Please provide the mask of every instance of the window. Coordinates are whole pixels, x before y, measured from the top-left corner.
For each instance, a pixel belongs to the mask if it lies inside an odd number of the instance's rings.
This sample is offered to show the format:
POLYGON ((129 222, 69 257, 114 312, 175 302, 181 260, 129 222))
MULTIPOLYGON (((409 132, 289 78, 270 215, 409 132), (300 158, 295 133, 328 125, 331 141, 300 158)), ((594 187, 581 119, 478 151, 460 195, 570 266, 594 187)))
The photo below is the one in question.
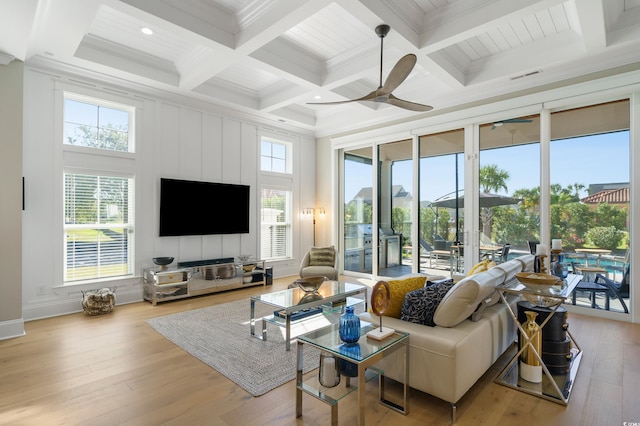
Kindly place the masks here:
POLYGON ((284 173, 291 174, 290 148, 289 144, 282 142, 272 140, 263 138, 261 141, 261 170, 269 172, 284 173))
POLYGON ((132 179, 119 177, 64 173, 64 220, 65 244, 64 281, 69 282, 81 280, 127 275, 132 272, 131 239, 132 228, 131 223, 132 179))
POLYGON ((130 140, 129 124, 131 119, 132 112, 125 107, 109 106, 66 96, 64 104, 64 144, 124 152, 133 152, 130 140))
POLYGON ((63 142, 64 157, 63 174, 63 255, 63 280, 66 285, 82 281, 127 276, 133 274, 134 265, 133 252, 134 241, 133 226, 134 186, 133 139, 134 107, 82 96, 74 93, 64 93, 63 142), (116 156, 109 152, 121 153, 116 156))
POLYGON ((291 246, 292 238, 291 233, 292 191, 286 190, 264 187, 261 189, 261 259, 266 260, 282 259, 291 257, 291 246))

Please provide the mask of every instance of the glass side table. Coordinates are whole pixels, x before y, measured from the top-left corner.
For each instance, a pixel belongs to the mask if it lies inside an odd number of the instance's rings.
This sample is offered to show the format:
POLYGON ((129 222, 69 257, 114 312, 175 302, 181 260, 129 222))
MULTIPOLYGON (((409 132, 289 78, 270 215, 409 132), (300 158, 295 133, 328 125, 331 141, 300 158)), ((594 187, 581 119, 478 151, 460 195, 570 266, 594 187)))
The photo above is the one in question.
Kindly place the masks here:
POLYGON ((338 417, 337 402, 354 391, 358 391, 358 425, 365 426, 365 383, 379 375, 379 402, 384 405, 405 415, 408 413, 409 367, 409 333, 397 332, 382 341, 367 338, 366 333, 374 328, 370 323, 362 322, 361 327, 361 336, 359 342, 351 345, 344 344, 339 337, 338 324, 334 324, 328 327, 299 336, 297 342, 296 411, 296 417, 302 417, 302 393, 304 392, 330 405, 331 409, 331 426, 338 426, 338 417), (357 386, 351 385, 349 376, 343 376, 339 385, 330 389, 320 385, 317 372, 304 378, 303 373, 303 344, 308 344, 332 355, 339 360, 345 360, 357 366, 357 386), (383 371, 372 366, 381 359, 398 350, 404 350, 404 357, 403 400, 401 405, 388 400, 385 396, 383 371))
POLYGON ((496 378, 494 382, 567 406, 583 352, 570 331, 566 330, 567 335, 571 341, 571 351, 572 357, 568 374, 552 374, 543 360, 541 355, 531 343, 532 337, 528 338, 517 317, 506 298, 509 294, 523 296, 532 303, 538 298, 551 306, 545 306, 551 311, 539 326, 539 332, 543 332, 544 327, 554 315, 563 302, 571 296, 576 286, 582 279, 581 275, 569 274, 561 285, 548 286, 545 290, 533 290, 528 288, 516 279, 512 280, 495 287, 519 331, 523 343, 516 354, 496 378), (536 383, 530 382, 520 377, 519 364, 520 355, 527 349, 532 350, 542 367, 542 382, 536 383))

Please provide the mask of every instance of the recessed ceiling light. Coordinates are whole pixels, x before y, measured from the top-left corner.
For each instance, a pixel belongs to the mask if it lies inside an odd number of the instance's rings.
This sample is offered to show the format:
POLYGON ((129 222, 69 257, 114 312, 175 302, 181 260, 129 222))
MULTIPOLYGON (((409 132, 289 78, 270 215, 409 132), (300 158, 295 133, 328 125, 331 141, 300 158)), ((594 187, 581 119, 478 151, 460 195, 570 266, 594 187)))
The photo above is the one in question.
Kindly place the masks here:
POLYGON ((318 95, 315 95, 314 98, 315 99, 317 100, 322 99, 322 96, 318 95))
POLYGON ((142 27, 140 30, 143 34, 147 35, 151 35, 153 34, 153 30, 147 27, 142 27))

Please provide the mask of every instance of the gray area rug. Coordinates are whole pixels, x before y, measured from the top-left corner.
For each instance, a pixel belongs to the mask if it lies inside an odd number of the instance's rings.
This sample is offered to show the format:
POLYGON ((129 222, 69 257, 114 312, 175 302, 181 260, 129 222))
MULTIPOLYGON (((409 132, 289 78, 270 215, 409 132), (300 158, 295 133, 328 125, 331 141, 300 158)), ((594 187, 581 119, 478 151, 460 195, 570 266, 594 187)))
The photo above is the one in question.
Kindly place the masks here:
MULTIPOLYGON (((146 320, 148 324, 165 337, 192 355, 221 373, 254 396, 259 396, 295 378, 296 372, 296 345, 294 341, 289 352, 285 351, 284 328, 268 323, 267 330, 268 341, 263 341, 250 335, 250 300, 242 300, 146 320)), ((319 351, 305 344, 304 349, 304 373, 319 367, 319 351)), ((263 316, 271 313, 266 305, 256 304, 256 316, 263 316)), ((261 321, 256 321, 256 335, 261 334, 261 321)))

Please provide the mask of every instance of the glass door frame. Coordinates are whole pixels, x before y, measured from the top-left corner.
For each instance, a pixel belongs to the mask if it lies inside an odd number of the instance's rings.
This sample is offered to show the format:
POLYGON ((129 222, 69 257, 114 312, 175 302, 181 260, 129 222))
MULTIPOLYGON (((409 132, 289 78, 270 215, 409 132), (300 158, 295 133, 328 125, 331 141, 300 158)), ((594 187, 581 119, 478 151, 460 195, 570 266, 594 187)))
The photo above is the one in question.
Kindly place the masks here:
MULTIPOLYGON (((465 130, 465 181, 464 196, 466 200, 464 216, 464 232, 465 251, 472 256, 465 256, 465 268, 469 268, 478 261, 479 243, 479 217, 472 213, 478 208, 479 174, 479 127, 481 123, 517 116, 540 114, 540 234, 541 240, 550 240, 550 139, 551 135, 550 122, 551 113, 621 99, 630 99, 630 189, 632 202, 630 206, 630 262, 635 265, 640 264, 640 255, 637 250, 640 245, 640 219, 636 213, 640 200, 640 109, 640 86, 634 91, 624 88, 605 90, 597 94, 574 96, 507 110, 504 106, 500 112, 479 116, 469 112, 469 118, 465 120, 453 120, 447 123, 427 127, 415 128, 408 131, 414 139, 414 182, 416 191, 419 191, 418 174, 419 161, 417 136, 463 126, 465 130)), ((570 305, 567 309, 593 316, 599 316, 636 322, 637 312, 640 307, 640 292, 635 284, 636 292, 632 290, 629 302, 630 315, 596 311, 570 305)), ((373 148, 373 165, 378 163, 378 145, 408 138, 407 132, 397 132, 394 138, 386 134, 383 141, 380 136, 363 137, 367 142, 353 146, 373 148)), ((344 214, 343 201, 343 183, 344 150, 352 149, 351 143, 340 143, 331 147, 341 153, 336 159, 339 163, 342 173, 339 180, 339 217, 344 214)), ((377 277, 377 250, 373 250, 373 274, 359 274, 365 277, 377 277)), ((412 215, 414 223, 418 223, 418 197, 414 197, 412 215)), ((372 179, 373 194, 378 193, 377 170, 375 168, 372 179)), ((342 220, 337 220, 339 233, 338 240, 342 244, 344 236, 342 220)), ((373 223, 378 223, 377 210, 378 200, 374 199, 373 223)), ((636 268, 632 268, 631 276, 632 282, 637 282, 640 275, 636 268)), ((378 244, 378 231, 374 226, 373 233, 374 244, 378 244)), ((412 240, 417 241, 418 227, 414 225, 412 240)), ((416 272, 418 258, 414 256, 412 267, 416 272)), ((356 141, 354 137, 350 136, 351 141, 356 141)), ((367 132, 369 136, 376 132, 367 132)))

